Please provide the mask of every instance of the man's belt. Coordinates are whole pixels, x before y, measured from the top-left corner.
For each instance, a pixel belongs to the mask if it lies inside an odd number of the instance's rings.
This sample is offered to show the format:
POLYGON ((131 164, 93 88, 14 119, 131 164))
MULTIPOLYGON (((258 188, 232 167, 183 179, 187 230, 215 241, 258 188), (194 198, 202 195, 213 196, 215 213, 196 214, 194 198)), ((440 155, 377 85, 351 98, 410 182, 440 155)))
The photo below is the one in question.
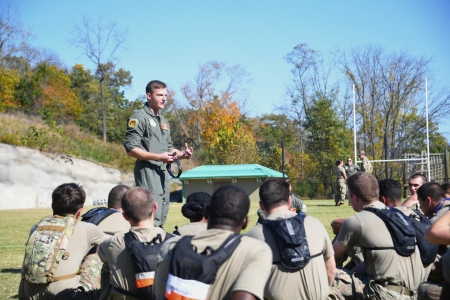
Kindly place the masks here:
POLYGON ((415 292, 414 292, 407 288, 402 286, 394 285, 384 285, 383 287, 391 291, 393 291, 400 294, 408 296, 414 296, 415 292))

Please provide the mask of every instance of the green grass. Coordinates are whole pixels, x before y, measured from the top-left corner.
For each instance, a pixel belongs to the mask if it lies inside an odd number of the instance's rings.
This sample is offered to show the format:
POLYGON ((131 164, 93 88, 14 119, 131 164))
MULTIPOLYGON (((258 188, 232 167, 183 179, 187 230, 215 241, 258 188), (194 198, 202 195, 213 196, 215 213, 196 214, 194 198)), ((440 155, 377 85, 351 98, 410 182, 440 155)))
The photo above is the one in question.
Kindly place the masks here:
MULTIPOLYGON (((17 292, 20 279, 20 273, 24 252, 24 245, 28 237, 29 231, 34 224, 39 220, 44 217, 51 214, 51 209, 24 209, 20 210, 0 210, 0 299, 18 299, 17 292)), ((334 207, 334 200, 306 200, 308 215, 314 216, 322 222, 331 237, 333 236, 330 225, 331 221, 338 218, 346 218, 354 213, 350 206, 334 207)), ((181 213, 181 203, 171 203, 168 221, 165 226, 165 229, 170 232, 174 230, 175 225, 181 226, 188 223, 188 220, 183 217, 181 213)), ((249 213, 249 227, 244 232, 253 227, 257 220, 256 212, 259 206, 257 202, 252 202, 249 213)), ((86 211, 93 207, 86 207, 86 211)))

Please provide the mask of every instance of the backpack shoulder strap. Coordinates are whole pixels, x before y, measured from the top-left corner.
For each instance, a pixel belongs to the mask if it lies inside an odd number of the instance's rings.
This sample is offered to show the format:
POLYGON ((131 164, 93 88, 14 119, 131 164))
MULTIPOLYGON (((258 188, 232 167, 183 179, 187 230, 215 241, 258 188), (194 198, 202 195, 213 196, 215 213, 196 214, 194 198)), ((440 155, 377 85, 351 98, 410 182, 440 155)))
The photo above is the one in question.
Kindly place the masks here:
POLYGON ((375 214, 383 221, 387 228, 391 236, 393 243, 394 247, 361 247, 369 250, 376 250, 395 249, 397 253, 402 256, 409 256, 414 253, 416 241, 416 234, 415 230, 408 217, 399 210, 391 206, 389 209, 378 209, 367 207, 363 210, 369 211, 375 214))
POLYGON ((82 215, 82 221, 90 223, 97 225, 106 218, 112 214, 117 213, 119 212, 117 210, 105 207, 97 207, 99 208, 94 208, 82 215))

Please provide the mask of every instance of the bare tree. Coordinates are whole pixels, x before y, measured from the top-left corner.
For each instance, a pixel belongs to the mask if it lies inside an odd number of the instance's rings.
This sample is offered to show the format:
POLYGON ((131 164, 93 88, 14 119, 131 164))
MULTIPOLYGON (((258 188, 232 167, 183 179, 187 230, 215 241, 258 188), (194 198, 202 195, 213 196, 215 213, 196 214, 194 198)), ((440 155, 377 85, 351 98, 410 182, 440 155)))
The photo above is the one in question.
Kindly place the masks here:
POLYGON ((32 35, 28 30, 24 29, 22 24, 18 20, 18 16, 17 9, 9 2, 0 6, 0 66, 5 66, 8 60, 9 59, 15 56, 26 56, 31 53, 33 49, 29 47, 28 42, 32 35))
POLYGON ((96 23, 87 18, 83 18, 81 25, 74 25, 73 35, 69 42, 83 51, 85 56, 86 56, 96 65, 96 74, 98 77, 99 82, 102 120, 102 130, 104 143, 106 141, 107 134, 106 123, 106 109, 105 100, 104 81, 108 75, 109 67, 116 58, 115 56, 117 51, 122 48, 127 39, 127 30, 121 30, 115 22, 105 22, 101 16, 96 23))
MULTIPOLYGON (((433 79, 432 72, 429 66, 431 59, 422 56, 416 57, 412 56, 406 52, 394 53, 386 53, 382 47, 369 45, 363 48, 357 48, 353 49, 349 58, 344 60, 343 65, 350 86, 355 84, 356 90, 357 118, 357 126, 359 130, 359 136, 358 140, 360 149, 364 149, 375 157, 381 158, 383 153, 385 158, 399 158, 407 141, 426 126, 425 105, 425 78, 433 79)), ((450 98, 449 93, 442 89, 436 88, 429 91, 429 119, 434 122, 438 121, 450 112, 450 98)), ((376 168, 376 172, 381 172, 381 168, 376 168)))

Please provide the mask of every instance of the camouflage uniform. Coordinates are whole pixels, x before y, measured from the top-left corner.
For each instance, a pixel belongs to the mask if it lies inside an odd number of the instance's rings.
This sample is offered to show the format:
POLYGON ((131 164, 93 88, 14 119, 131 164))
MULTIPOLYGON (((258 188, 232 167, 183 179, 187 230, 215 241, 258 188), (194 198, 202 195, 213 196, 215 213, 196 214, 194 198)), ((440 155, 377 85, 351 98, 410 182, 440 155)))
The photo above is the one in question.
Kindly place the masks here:
POLYGON ((372 173, 373 169, 372 170, 372 165, 368 158, 366 157, 365 156, 362 160, 362 162, 361 171, 369 173, 372 173))
POLYGON ((411 299, 417 299, 416 293, 412 296, 399 293, 390 289, 391 288, 395 289, 395 287, 387 286, 386 287, 379 284, 373 280, 368 276, 358 276, 354 273, 349 271, 337 269, 335 277, 332 286, 335 293, 339 292, 341 297, 342 295, 346 299, 357 299, 355 300, 369 299, 373 300, 378 299, 391 300, 398 299, 402 300, 411 299))
POLYGON ((345 172, 346 174, 345 169, 341 166, 337 166, 335 170, 335 173, 337 177, 336 184, 335 200, 336 206, 339 205, 344 204, 345 200, 346 188, 346 182, 344 176, 345 172))
MULTIPOLYGON (((161 114, 155 115, 146 102, 143 108, 135 112, 127 122, 126 139, 124 146, 127 153, 134 148, 139 148, 149 152, 158 154, 166 152, 170 152, 174 149, 170 134, 170 128, 169 123, 161 114)), ((150 191, 158 205, 158 209, 154 216, 155 226, 161 226, 165 223, 169 209, 170 177, 164 163, 159 161, 144 161, 138 159, 135 164, 134 173, 136 186, 144 187, 150 191)))

